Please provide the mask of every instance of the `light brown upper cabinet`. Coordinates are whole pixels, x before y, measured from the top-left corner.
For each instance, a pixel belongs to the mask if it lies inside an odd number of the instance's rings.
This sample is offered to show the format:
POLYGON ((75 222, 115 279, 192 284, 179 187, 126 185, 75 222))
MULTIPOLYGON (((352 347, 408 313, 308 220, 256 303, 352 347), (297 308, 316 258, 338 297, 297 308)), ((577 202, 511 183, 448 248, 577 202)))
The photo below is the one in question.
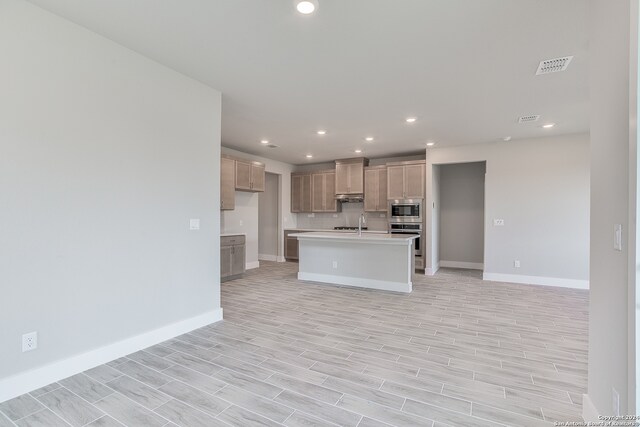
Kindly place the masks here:
POLYGON ((335 198, 335 188, 336 172, 332 170, 326 171, 314 171, 311 176, 312 198, 312 212, 338 212, 338 204, 335 198))
POLYGON ((220 181, 221 185, 220 196, 220 210, 233 210, 235 207, 235 160, 229 158, 221 157, 221 177, 220 181))
POLYGON ((312 212, 312 196, 311 173, 291 173, 291 212, 295 213, 298 212, 312 212))
POLYGON ((368 159, 364 158, 354 158, 350 159, 336 160, 336 175, 335 194, 362 194, 364 191, 364 167, 368 165, 368 159))
POLYGON ((258 192, 263 192, 265 184, 265 165, 259 162, 246 160, 236 159, 235 174, 235 189, 239 191, 258 192))
POLYGON ((387 183, 388 199, 403 199, 424 198, 425 178, 425 161, 412 161, 399 164, 394 163, 387 165, 387 183))
POLYGON ((377 166, 375 167, 367 167, 364 171, 364 210, 368 212, 387 212, 387 170, 386 166, 377 166))

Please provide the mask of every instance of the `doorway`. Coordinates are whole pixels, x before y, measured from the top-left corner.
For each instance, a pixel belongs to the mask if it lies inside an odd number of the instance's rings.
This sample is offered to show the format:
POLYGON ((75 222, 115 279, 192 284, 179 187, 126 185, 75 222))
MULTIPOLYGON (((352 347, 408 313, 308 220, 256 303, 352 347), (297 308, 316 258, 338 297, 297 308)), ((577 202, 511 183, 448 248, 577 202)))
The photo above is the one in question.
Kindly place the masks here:
POLYGON ((485 185, 486 162, 478 162, 438 165, 439 178, 438 247, 439 266, 443 267, 480 270, 484 269, 485 185))
POLYGON ((279 213, 279 175, 267 172, 265 175, 265 192, 259 193, 258 222, 258 259, 266 261, 277 261, 279 252, 279 227, 278 223, 279 213))

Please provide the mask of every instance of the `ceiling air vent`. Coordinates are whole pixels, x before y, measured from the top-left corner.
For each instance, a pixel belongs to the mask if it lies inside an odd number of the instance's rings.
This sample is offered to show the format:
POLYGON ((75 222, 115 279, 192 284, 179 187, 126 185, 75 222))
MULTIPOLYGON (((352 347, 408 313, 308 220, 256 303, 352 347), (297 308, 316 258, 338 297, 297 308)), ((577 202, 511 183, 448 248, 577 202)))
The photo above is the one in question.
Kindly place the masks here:
POLYGON ((574 56, 568 56, 566 57, 556 58, 554 59, 544 60, 540 62, 537 70, 536 75, 540 75, 557 72, 563 71, 567 68, 573 57, 574 56))
POLYGON ((278 148, 279 146, 274 144, 270 144, 265 146, 268 148, 273 148, 271 149, 278 148))
POLYGON ((526 116, 522 116, 518 118, 518 123, 525 123, 538 121, 540 117, 540 115, 528 115, 526 116))

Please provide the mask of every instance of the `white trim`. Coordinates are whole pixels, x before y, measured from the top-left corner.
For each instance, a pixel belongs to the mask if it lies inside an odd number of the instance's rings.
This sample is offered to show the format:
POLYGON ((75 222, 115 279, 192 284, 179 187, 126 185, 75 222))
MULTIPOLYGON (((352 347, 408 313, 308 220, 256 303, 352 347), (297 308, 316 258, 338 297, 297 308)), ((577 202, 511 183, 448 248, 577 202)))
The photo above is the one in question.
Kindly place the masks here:
POLYGON ((0 379, 0 403, 68 377, 159 343, 204 326, 223 320, 223 308, 218 308, 206 313, 168 325, 79 354, 30 370, 6 378, 0 379))
POLYGON ((587 394, 583 394, 582 411, 582 417, 585 422, 597 422, 601 421, 599 418, 599 414, 595 406, 587 394))
POLYGON ((434 267, 426 267, 425 270, 425 275, 430 276, 432 276, 436 274, 440 267, 440 262, 436 263, 434 267))
POLYGON ((549 277, 535 276, 519 275, 495 273, 487 273, 486 271, 483 275, 483 280, 491 281, 515 283, 560 287, 578 289, 589 289, 589 280, 584 280, 570 279, 549 277))
POLYGON ((484 264, 482 263, 465 262, 453 261, 446 261, 442 260, 439 262, 439 266, 445 268, 471 269, 476 270, 484 270, 484 264))
POLYGON ((318 282, 358 287, 390 291, 408 293, 412 291, 412 283, 397 282, 385 281, 352 277, 313 273, 298 272, 298 280, 318 282))
POLYGON ((278 257, 276 255, 264 254, 259 254, 258 257, 259 261, 263 260, 266 261, 274 261, 274 262, 278 261, 278 257))
POLYGON ((259 261, 256 261, 252 262, 246 262, 245 266, 246 270, 254 269, 259 267, 260 266, 259 261))
POLYGON ((277 262, 286 262, 286 260, 284 256, 278 256, 277 258, 277 262))

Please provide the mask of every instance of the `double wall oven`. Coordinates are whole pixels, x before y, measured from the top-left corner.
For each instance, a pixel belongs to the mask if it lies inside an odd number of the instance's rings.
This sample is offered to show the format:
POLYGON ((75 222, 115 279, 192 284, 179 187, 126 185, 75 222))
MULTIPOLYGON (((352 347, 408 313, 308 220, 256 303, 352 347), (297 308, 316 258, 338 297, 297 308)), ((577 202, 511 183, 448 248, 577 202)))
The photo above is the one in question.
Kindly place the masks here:
POLYGON ((422 240, 423 206, 423 199, 393 199, 389 201, 388 217, 389 219, 389 232, 392 234, 411 234, 419 236, 414 241, 414 248, 415 256, 422 257, 422 240))

